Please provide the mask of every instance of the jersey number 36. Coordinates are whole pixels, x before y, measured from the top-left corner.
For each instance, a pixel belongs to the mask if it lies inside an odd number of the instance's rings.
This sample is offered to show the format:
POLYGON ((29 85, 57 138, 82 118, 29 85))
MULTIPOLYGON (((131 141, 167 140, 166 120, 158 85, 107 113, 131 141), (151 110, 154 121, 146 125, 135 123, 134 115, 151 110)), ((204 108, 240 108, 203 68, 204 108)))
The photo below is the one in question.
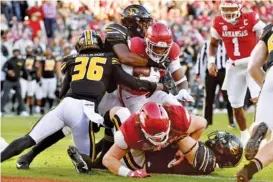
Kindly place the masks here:
POLYGON ((74 67, 74 72, 78 72, 72 75, 72 81, 74 81, 81 80, 85 78, 89 80, 97 81, 101 80, 101 79, 103 75, 103 66, 99 65, 97 65, 98 63, 103 64, 105 64, 107 60, 107 58, 99 57, 77 57, 75 61, 76 63, 80 63, 74 67), (86 74, 86 78, 85 76, 86 74))

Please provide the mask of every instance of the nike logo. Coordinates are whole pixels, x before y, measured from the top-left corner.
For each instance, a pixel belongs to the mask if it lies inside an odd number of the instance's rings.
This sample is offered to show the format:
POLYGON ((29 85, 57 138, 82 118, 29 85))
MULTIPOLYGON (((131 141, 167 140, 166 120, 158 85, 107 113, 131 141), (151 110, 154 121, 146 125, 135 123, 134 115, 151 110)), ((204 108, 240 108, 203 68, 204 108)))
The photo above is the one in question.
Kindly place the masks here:
POLYGON ((126 99, 129 99, 133 96, 127 96, 126 99))
POLYGON ((241 29, 246 28, 244 26, 242 27, 238 27, 241 29))
POLYGON ((225 24, 221 22, 219 24, 221 25, 225 24))
POLYGON ((21 168, 22 166, 22 165, 18 163, 16 164, 17 168, 21 168))

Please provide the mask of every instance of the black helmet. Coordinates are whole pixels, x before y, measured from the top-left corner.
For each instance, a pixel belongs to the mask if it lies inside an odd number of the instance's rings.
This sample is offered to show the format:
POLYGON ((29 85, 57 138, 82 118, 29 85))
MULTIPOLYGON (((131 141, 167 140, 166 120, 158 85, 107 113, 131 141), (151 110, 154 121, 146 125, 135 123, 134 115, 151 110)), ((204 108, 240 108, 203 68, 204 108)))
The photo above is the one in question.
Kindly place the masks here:
POLYGON ((211 149, 214 153, 216 157, 216 161, 218 164, 220 168, 230 167, 234 167, 238 165, 242 158, 243 150, 242 144, 239 138, 232 134, 222 131, 215 131, 217 132, 213 132, 208 135, 208 139, 205 143, 205 145, 211 149))
POLYGON ((152 19, 149 12, 142 6, 141 5, 133 4, 134 5, 130 5, 123 9, 122 16, 121 20, 123 25, 128 28, 128 29, 133 35, 131 36, 135 36, 144 37, 147 29, 152 22, 152 19))
POLYGON ((91 30, 85 30, 79 37, 75 47, 76 51, 79 53, 84 50, 101 50, 103 48, 103 44, 101 39, 100 37, 95 31, 91 30))

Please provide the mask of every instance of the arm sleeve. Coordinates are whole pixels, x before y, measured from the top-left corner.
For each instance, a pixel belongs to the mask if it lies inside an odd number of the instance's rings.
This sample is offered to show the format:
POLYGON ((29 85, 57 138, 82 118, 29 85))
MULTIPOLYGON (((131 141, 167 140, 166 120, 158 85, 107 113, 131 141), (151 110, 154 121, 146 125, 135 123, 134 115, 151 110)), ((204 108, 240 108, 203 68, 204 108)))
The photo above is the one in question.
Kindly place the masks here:
POLYGON ((260 38, 261 42, 262 40, 267 46, 268 42, 268 41, 270 37, 272 34, 272 32, 271 32, 273 29, 273 24, 272 23, 268 25, 263 29, 263 32, 260 38))
POLYGON ((120 84, 124 85, 134 90, 139 91, 152 91, 152 92, 156 90, 157 84, 155 83, 143 80, 140 80, 132 76, 127 73, 122 69, 120 64, 113 64, 113 77, 119 85, 120 84))
POLYGON ((62 86, 60 93, 60 99, 64 99, 63 98, 69 89, 70 88, 71 76, 69 72, 69 71, 68 69, 65 73, 65 75, 62 86))

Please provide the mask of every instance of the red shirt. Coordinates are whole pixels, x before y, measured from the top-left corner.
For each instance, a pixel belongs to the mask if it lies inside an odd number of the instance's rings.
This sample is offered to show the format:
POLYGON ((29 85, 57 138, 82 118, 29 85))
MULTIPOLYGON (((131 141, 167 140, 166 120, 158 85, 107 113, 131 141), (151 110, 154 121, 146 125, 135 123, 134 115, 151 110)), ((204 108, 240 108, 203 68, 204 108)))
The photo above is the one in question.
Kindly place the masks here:
POLYGON ((250 12, 248 13, 241 13, 241 15, 237 21, 234 25, 227 22, 219 15, 214 18, 212 27, 215 29, 223 41, 225 45, 225 47, 227 51, 228 57, 234 61, 240 59, 249 57, 251 53, 257 42, 255 31, 253 29, 255 25, 259 22, 259 18, 257 14, 254 12, 250 12))

